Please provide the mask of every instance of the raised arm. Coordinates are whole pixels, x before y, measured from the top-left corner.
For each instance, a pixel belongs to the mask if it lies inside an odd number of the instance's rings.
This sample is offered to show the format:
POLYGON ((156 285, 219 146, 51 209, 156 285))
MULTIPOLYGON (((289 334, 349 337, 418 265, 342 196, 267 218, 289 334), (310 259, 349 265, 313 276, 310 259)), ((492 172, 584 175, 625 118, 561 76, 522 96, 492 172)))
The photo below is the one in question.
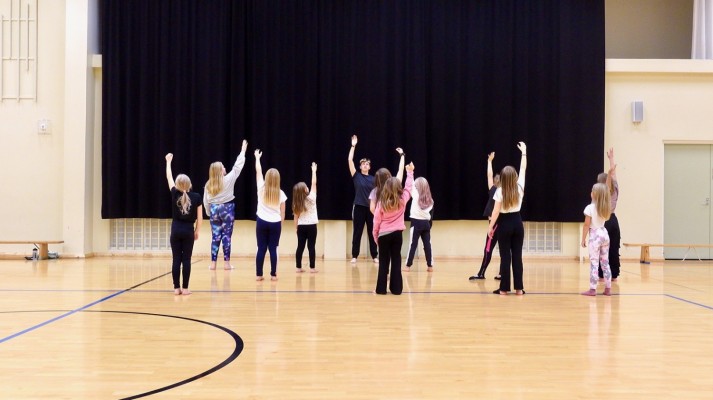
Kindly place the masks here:
POLYGON ((258 187, 262 185, 264 181, 261 164, 260 159, 262 155, 262 152, 258 149, 256 149, 254 153, 255 159, 256 180, 257 184, 258 187))
POLYGON ((173 156, 172 152, 165 155, 166 163, 166 177, 168 184, 169 190, 170 190, 175 186, 175 182, 173 177, 172 174, 171 164, 173 156))
POLYGON ((317 169, 317 165, 314 161, 311 165, 312 176, 311 177, 311 187, 310 192, 315 194, 316 196, 317 190, 317 174, 316 176, 317 169))
POLYGON ((517 146, 520 150, 522 154, 521 157, 521 161, 519 175, 524 180, 526 170, 527 166, 527 147, 525 143, 523 142, 519 142, 517 146))
POLYGON ((496 153, 492 152, 488 155, 487 168, 487 172, 488 190, 493 187, 494 183, 493 174, 492 161, 494 158, 495 154, 496 153))
POLYGON ((607 176, 606 184, 611 192, 613 186, 613 182, 617 180, 616 173, 616 167, 617 165, 614 160, 614 149, 610 148, 607 152, 607 156, 609 161, 609 170, 607 176))
POLYGON ((349 151, 348 158, 348 163, 351 176, 353 176, 356 172, 356 168, 354 164, 353 157, 354 157, 355 147, 358 141, 357 136, 353 135, 351 139, 351 147, 349 151))
POLYGON ((397 153, 399 153, 400 157, 399 165, 396 177, 399 181, 399 182, 403 182, 403 176, 405 164, 405 152, 401 149, 403 148, 397 147, 399 148, 396 148, 397 153))
POLYGON ((413 186, 414 180, 414 172, 415 166, 412 162, 405 166, 405 168, 407 173, 407 177, 402 194, 402 198, 406 203, 411 197, 411 191, 413 186))

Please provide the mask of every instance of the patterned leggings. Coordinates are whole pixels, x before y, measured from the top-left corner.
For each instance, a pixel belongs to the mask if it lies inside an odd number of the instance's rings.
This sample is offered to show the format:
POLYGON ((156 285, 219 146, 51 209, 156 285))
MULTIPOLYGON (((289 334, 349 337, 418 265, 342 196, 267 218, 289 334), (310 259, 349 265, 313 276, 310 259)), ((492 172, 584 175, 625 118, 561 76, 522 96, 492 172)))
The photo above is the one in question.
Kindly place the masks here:
POLYGON ((212 234, 211 251, 211 261, 216 261, 220 244, 222 241, 223 247, 224 261, 229 261, 231 253, 231 240, 234 222, 234 202, 221 204, 210 204, 210 221, 212 234))
POLYGON ((611 288, 611 269, 609 263, 609 254, 610 240, 606 228, 602 227, 597 229, 590 228, 589 232, 588 247, 590 263, 590 289, 596 289, 598 281, 598 269, 601 264, 605 281, 605 288, 611 288))

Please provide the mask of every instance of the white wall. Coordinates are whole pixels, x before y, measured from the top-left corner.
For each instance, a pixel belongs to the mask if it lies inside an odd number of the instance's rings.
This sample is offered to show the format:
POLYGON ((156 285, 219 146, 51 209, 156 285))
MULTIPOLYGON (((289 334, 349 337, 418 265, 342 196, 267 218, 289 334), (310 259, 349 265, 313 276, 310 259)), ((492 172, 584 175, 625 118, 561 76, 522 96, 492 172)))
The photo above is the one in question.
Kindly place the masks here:
MULTIPOLYGON (((4 154, 0 159, 0 173, 5 189, 0 197, 0 205, 6 211, 0 240, 37 239, 62 239, 66 244, 49 248, 67 257, 109 253, 109 222, 100 218, 101 198, 101 60, 89 57, 96 46, 96 0, 38 0, 40 13, 39 88, 37 101, 5 101, 0 104, 0 133, 4 154), (37 135, 37 119, 52 119, 52 135, 37 135), (71 45, 65 46, 65 38, 72 37, 71 45), (77 30, 75 24, 83 24, 88 28, 77 30)), ((662 242, 663 236, 663 143, 693 141, 713 143, 713 120, 708 116, 713 99, 713 62, 697 60, 608 60, 606 78, 605 147, 615 147, 621 191, 617 213, 621 225, 623 242, 662 242), (630 103, 635 100, 644 101, 645 121, 637 126, 630 122, 630 103)), ((437 221, 432 232, 435 257, 480 257, 486 228, 485 221, 437 221)), ((319 227, 318 253, 328 258, 346 258, 351 248, 351 221, 322 221, 319 227)), ((233 246, 238 255, 253 254, 255 250, 254 221, 237 221, 233 246)), ((563 257, 579 257, 579 222, 564 225, 563 257)), ((284 224, 281 251, 283 255, 291 253, 296 245, 292 222, 284 224)), ((209 223, 205 221, 195 252, 198 257, 208 255, 210 236, 209 223)), ((1 245, 0 253, 29 254, 29 246, 1 245)), ((622 256, 632 259, 638 258, 638 249, 622 249, 622 256)), ((652 258, 662 258, 661 249, 652 249, 652 258)), ((602 153, 602 167, 604 171, 606 158, 602 153)))

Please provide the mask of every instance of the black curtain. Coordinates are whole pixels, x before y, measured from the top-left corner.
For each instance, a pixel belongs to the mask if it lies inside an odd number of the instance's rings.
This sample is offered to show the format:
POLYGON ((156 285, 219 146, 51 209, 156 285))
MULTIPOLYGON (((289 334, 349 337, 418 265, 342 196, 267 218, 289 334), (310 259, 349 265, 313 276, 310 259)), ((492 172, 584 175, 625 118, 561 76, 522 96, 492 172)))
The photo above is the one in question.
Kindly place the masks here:
POLYGON ((488 152, 495 151, 496 171, 507 165, 519 166, 518 140, 528 144, 528 166, 523 218, 530 221, 580 221, 597 173, 601 172, 604 155, 604 0, 426 0, 392 1, 164 0, 102 0, 103 105, 102 177, 103 181, 102 218, 170 218, 169 196, 164 177, 165 153, 174 152, 173 172, 189 174, 195 190, 202 194, 210 163, 220 159, 229 169, 246 138, 249 143, 246 165, 235 187, 237 219, 254 219, 256 203, 253 149, 261 148, 263 169, 274 167, 281 172, 283 190, 291 197, 291 187, 300 180, 309 183, 311 161, 318 162, 319 195, 318 208, 321 219, 349 219, 354 194, 347 163, 351 134, 360 137, 354 160, 370 157, 373 170, 385 166, 394 173, 399 161, 394 148, 403 146, 418 175, 428 178, 436 203, 437 219, 480 219, 487 199, 486 162, 488 152))

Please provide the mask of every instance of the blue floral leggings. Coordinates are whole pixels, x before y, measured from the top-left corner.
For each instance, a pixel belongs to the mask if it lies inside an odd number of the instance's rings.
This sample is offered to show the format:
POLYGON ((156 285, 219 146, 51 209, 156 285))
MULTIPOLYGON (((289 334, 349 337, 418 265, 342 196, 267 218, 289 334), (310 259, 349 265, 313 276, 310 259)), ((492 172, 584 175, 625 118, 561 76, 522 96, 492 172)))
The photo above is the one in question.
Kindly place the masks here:
POLYGON ((231 254, 231 240, 234 222, 234 203, 210 204, 210 221, 212 234, 211 251, 211 261, 216 261, 221 241, 223 246, 224 261, 229 261, 231 254))

